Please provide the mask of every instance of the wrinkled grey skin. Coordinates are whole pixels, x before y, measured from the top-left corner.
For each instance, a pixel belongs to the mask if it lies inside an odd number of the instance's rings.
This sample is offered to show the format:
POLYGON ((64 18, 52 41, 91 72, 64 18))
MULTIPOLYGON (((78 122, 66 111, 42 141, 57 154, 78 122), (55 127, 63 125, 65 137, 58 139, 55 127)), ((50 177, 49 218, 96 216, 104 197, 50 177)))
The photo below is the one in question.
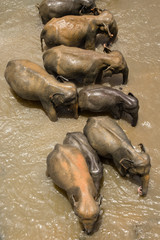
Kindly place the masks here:
POLYGON ((43 68, 36 64, 28 60, 13 60, 8 62, 5 72, 5 76, 6 80, 15 93, 22 98, 28 100, 36 101, 40 101, 46 113, 52 122, 57 120, 56 108, 61 107, 70 108, 74 113, 74 117, 78 119, 77 106, 77 91, 75 85, 72 83, 61 83, 52 76, 47 73, 43 68))
POLYGON ((62 189, 66 191, 69 200, 73 207, 73 209, 84 229, 87 234, 91 234, 93 232, 96 221, 97 222, 100 212, 100 203, 98 199, 98 194, 93 182, 91 175, 90 175, 86 161, 78 148, 66 144, 64 145, 57 144, 52 152, 48 155, 47 160, 47 170, 46 172, 47 176, 51 177, 54 183, 62 189))
POLYGON ((44 0, 39 4, 37 4, 38 10, 39 8, 39 13, 41 17, 43 24, 45 24, 51 19, 56 17, 57 18, 67 15, 79 15, 83 13, 88 13, 94 6, 95 8, 95 0, 44 0))
POLYGON ((81 111, 86 111, 102 113, 108 113, 113 117, 116 119, 120 119, 121 118, 123 113, 126 113, 130 115, 132 120, 132 126, 136 126, 138 118, 139 103, 137 98, 133 96, 134 95, 130 93, 127 95, 122 92, 122 91, 109 87, 103 85, 99 85, 97 84, 95 85, 87 86, 80 90, 78 96, 78 104, 81 111))
POLYGON ((79 132, 70 132, 72 133, 67 133, 65 138, 63 142, 63 144, 67 144, 78 148, 80 150, 84 157, 86 161, 91 175, 96 188, 99 193, 101 180, 103 176, 103 166, 96 152, 91 146, 88 141, 86 137, 83 133, 79 132))
POLYGON ((107 117, 100 117, 94 118, 94 117, 88 119, 86 126, 84 128, 84 133, 92 147, 95 149, 99 156, 101 156, 105 158, 109 157, 109 156, 113 158, 113 161, 119 172, 122 176, 126 176, 126 174, 139 176, 141 178, 142 186, 138 188, 139 195, 146 196, 148 189, 149 178, 149 174, 151 166, 150 161, 150 156, 146 153, 144 148, 142 144, 140 144, 142 150, 139 152, 134 149, 130 141, 120 126, 114 120, 107 117))
POLYGON ((111 51, 103 53, 91 50, 86 50, 74 47, 69 47, 61 45, 61 46, 54 47, 48 50, 43 54, 43 58, 44 66, 48 73, 55 75, 59 75, 72 81, 76 84, 87 85, 96 83, 102 81, 102 74, 104 73, 111 76, 114 74, 123 73, 123 84, 127 84, 128 78, 128 72, 129 72, 127 64, 122 54, 118 51, 111 51))
POLYGON ((41 47, 43 52, 43 40, 48 48, 55 47, 53 46, 63 45, 82 48, 86 49, 95 50, 96 38, 97 34, 101 33, 107 35, 112 41, 116 38, 118 30, 117 25, 113 16, 109 11, 105 10, 106 11, 101 11, 99 15, 94 15, 72 16, 65 16, 61 18, 54 18, 49 21, 44 27, 41 33, 40 40, 41 38, 41 47))

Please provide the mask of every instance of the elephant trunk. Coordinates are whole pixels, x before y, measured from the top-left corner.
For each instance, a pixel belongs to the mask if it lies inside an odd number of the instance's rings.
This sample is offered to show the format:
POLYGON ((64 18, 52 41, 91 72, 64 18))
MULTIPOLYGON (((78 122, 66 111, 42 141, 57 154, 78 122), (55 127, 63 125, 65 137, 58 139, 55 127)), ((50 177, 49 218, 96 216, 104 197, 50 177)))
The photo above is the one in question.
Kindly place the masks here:
POLYGON ((139 193, 141 196, 146 196, 148 191, 149 178, 149 174, 147 174, 141 177, 142 184, 141 191, 140 189, 139 193))
POLYGON ((73 106, 73 112, 75 120, 76 118, 77 120, 79 116, 78 113, 78 103, 77 100, 75 104, 73 104, 72 108, 73 106))
POLYGON ((125 68, 122 72, 123 76, 123 84, 127 84, 128 80, 128 78, 129 70, 127 64, 125 68))
POLYGON ((136 112, 131 114, 132 118, 132 125, 134 128, 137 124, 138 118, 138 111, 136 111, 136 112))
POLYGON ((118 32, 118 28, 117 24, 115 20, 112 20, 114 21, 110 24, 112 25, 109 25, 110 32, 112 35, 112 36, 109 40, 107 44, 107 46, 108 46, 114 42, 116 40, 118 32))

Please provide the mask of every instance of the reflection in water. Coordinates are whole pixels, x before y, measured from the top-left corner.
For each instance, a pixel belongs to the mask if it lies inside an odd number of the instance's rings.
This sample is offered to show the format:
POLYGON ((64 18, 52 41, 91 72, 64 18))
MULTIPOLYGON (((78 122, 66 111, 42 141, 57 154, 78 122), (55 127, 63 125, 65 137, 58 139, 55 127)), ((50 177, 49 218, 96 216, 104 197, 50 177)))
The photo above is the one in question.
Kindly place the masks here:
POLYGON ((104 211, 100 228, 93 236, 87 236, 82 232, 78 221, 72 210, 67 198, 56 189, 50 179, 46 177, 46 157, 56 143, 62 143, 67 131, 82 131, 88 117, 80 116, 78 120, 70 118, 60 118, 57 123, 50 122, 40 105, 19 100, 14 96, 6 82, 3 75, 7 62, 12 59, 28 59, 42 66, 42 54, 40 46, 40 32, 43 27, 35 5, 37 1, 6 0, 0 2, 0 21, 1 33, 0 37, 1 67, 0 78, 1 86, 0 91, 1 95, 0 108, 1 149, 0 178, 0 240, 12 240, 45 239, 49 240, 112 239, 132 239, 160 239, 160 194, 159 185, 160 169, 159 160, 160 156, 159 143, 159 128, 160 116, 157 112, 159 108, 159 93, 160 85, 159 81, 160 41, 159 17, 160 5, 159 0, 139 0, 130 1, 124 0, 114 1, 109 0, 97 1, 97 5, 102 8, 108 8, 114 15, 119 28, 118 41, 111 47, 123 53, 130 69, 129 81, 127 86, 123 87, 124 92, 132 91, 140 103, 139 120, 136 128, 131 127, 126 121, 120 120, 119 123, 135 146, 142 142, 151 156, 152 164, 149 189, 147 197, 141 199, 137 194, 137 185, 127 179, 120 177, 117 171, 110 165, 105 165, 103 186, 101 190, 103 197, 102 207, 104 211))

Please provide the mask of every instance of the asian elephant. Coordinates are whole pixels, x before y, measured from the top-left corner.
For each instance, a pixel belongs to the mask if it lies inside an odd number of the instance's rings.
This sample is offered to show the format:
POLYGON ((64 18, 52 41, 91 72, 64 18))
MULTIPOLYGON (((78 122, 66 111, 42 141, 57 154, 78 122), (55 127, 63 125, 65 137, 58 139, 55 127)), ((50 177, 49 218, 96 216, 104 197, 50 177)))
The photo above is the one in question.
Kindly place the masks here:
POLYGON ((84 133, 92 147, 95 149, 99 156, 106 158, 111 157, 120 174, 123 176, 126 176, 126 174, 140 176, 142 184, 138 189, 139 194, 144 196, 147 194, 149 181, 149 174, 151 166, 150 161, 150 156, 146 153, 144 148, 142 144, 140 144, 141 148, 140 152, 135 149, 132 145, 130 141, 121 127, 117 124, 115 120, 111 119, 108 117, 99 117, 95 118, 93 117, 88 119, 87 123, 84 128, 84 133))
POLYGON ((116 22, 112 15, 109 11, 105 10, 106 11, 101 11, 99 15, 94 15, 72 16, 66 16, 59 18, 52 18, 44 27, 42 31, 40 36, 42 52, 43 50, 43 39, 48 48, 60 45, 72 46, 73 47, 78 47, 86 49, 95 50, 96 38, 97 34, 101 33, 109 36, 109 39, 115 39, 117 35, 118 30, 116 22))
POLYGON ((72 81, 76 84, 88 85, 102 81, 102 77, 103 73, 112 76, 112 74, 116 74, 121 73, 123 74, 123 84, 127 84, 128 78, 128 72, 129 72, 127 64, 121 52, 117 51, 101 52, 91 50, 87 50, 74 47, 70 47, 61 45, 47 50, 43 55, 44 66, 48 73, 55 75, 59 75, 72 81))
POLYGON ((108 36, 109 38, 107 42, 106 43, 107 45, 111 45, 109 44, 112 43, 116 40, 118 32, 118 28, 117 23, 112 13, 106 9, 103 10, 95 7, 96 8, 91 9, 91 11, 93 14, 92 18, 95 18, 96 15, 96 17, 100 22, 100 20, 103 21, 104 24, 107 29, 108 27, 108 36))
POLYGON ((86 111, 102 113, 109 113, 112 117, 116 119, 120 119, 121 118, 123 113, 128 113, 131 117, 132 122, 132 126, 136 126, 138 119, 139 102, 137 98, 132 94, 130 93, 127 95, 121 91, 113 88, 102 85, 95 84, 97 85, 93 85, 87 86, 81 89, 78 94, 78 104, 81 111, 86 111))
POLYGON ((51 153, 47 156, 47 176, 51 177, 55 184, 66 192, 69 200, 73 207, 73 209, 84 229, 87 234, 91 234, 97 221, 100 214, 100 203, 98 199, 98 194, 93 182, 92 178, 89 172, 87 164, 82 154, 78 148, 66 144, 64 145, 57 144, 51 153))
POLYGON ((63 144, 67 144, 78 148, 80 150, 84 157, 88 166, 89 171, 91 175, 96 188, 99 193, 100 185, 103 175, 103 166, 96 152, 91 146, 88 141, 86 137, 83 133, 79 132, 69 132, 71 133, 67 133, 65 138, 63 142, 63 144))
POLYGON ((52 76, 47 73, 43 68, 36 64, 28 60, 13 60, 8 62, 5 72, 5 76, 6 80, 15 93, 22 98, 28 100, 36 101, 40 101, 46 113, 52 122, 57 120, 57 115, 56 111, 59 107, 63 107, 70 108, 70 110, 74 112, 74 117, 78 119, 77 107, 78 109, 77 100, 77 89, 73 83, 61 83, 52 76))
POLYGON ((51 19, 55 17, 58 18, 67 15, 81 15, 81 14, 90 12, 90 10, 96 6, 95 4, 95 0, 43 0, 41 3, 36 5, 39 10, 39 13, 42 20, 43 24, 45 24, 51 19))

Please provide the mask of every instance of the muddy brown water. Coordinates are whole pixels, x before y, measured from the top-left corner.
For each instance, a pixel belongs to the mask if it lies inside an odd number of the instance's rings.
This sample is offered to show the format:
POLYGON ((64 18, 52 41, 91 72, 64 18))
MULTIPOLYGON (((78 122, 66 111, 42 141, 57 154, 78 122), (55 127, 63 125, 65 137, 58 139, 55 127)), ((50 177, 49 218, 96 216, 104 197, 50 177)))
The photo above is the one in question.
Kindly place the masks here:
POLYGON ((160 239, 160 189, 159 185, 160 177, 160 97, 159 93, 160 87, 160 26, 159 22, 160 0, 110 0, 96 1, 99 7, 108 9, 114 14, 119 28, 118 41, 111 47, 122 52, 126 59, 130 71, 128 84, 123 88, 125 92, 132 92, 138 97, 140 104, 139 119, 138 124, 134 129, 130 124, 123 120, 118 121, 130 139, 134 146, 142 142, 150 155, 152 164, 148 194, 144 199, 137 195, 137 185, 127 179, 122 178, 112 166, 105 164, 103 185, 101 191, 103 198, 102 207, 104 211, 99 230, 91 236, 86 236, 82 231, 78 221, 66 197, 55 188, 51 180, 45 176, 46 166, 46 157, 56 143, 62 143, 66 133, 70 131, 82 131, 87 119, 87 116, 80 116, 78 120, 70 118, 60 118, 58 122, 54 123, 50 121, 39 104, 24 101, 14 95, 5 80, 4 73, 7 62, 12 59, 27 59, 43 66, 39 35, 43 26, 35 6, 37 0, 6 0, 0 2, 0 82, 1 86, 0 115, 1 142, 0 153, 1 158, 0 163, 0 240, 40 240, 76 240, 95 239, 121 240, 160 239))

